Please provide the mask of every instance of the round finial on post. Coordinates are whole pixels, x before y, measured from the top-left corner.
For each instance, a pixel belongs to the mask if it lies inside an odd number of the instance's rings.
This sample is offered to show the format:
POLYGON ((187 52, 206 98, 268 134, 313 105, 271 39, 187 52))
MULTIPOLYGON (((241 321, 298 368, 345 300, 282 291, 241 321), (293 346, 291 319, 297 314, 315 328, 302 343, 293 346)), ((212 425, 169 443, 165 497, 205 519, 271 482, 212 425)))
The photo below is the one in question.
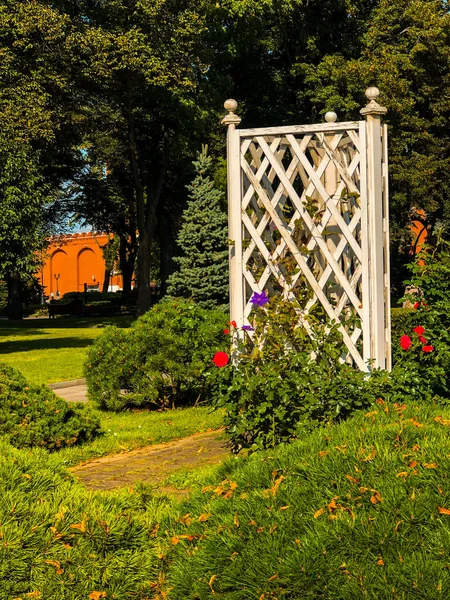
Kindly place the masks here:
POLYGON ((380 93, 379 89, 377 87, 373 86, 366 89, 365 94, 369 101, 376 100, 376 98, 378 98, 380 93))
POLYGON ((329 123, 335 123, 337 120, 337 114, 333 111, 328 111, 325 115, 324 117, 326 122, 329 123))
POLYGON ((379 116, 383 115, 387 113, 387 108, 380 105, 376 100, 379 96, 380 92, 378 88, 373 86, 366 89, 365 94, 369 101, 367 106, 360 110, 360 113, 365 116, 375 115, 379 116))
POLYGON ((226 126, 230 125, 234 125, 234 126, 238 125, 241 121, 240 117, 235 114, 236 108, 237 110, 238 105, 237 101, 233 99, 227 99, 224 103, 224 108, 229 112, 223 119, 221 123, 226 126))
POLYGON ((232 99, 227 99, 224 103, 224 108, 228 111, 233 113, 234 112, 235 112, 238 106, 238 104, 236 100, 232 99))

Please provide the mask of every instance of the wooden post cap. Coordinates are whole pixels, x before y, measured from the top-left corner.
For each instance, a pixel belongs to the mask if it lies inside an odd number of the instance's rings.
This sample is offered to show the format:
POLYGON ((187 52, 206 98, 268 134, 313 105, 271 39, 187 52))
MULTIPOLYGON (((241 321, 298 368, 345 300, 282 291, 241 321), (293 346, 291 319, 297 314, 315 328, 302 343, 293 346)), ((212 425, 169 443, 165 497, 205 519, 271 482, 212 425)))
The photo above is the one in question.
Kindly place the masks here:
POLYGON ((238 125, 241 121, 240 117, 234 113, 237 109, 238 105, 237 101, 233 99, 227 99, 224 103, 224 108, 230 112, 226 115, 221 122, 222 124, 227 126, 230 125, 238 125))
POLYGON ((373 86, 366 89, 365 94, 369 101, 366 107, 365 107, 360 110, 360 114, 365 115, 363 116, 376 115, 380 116, 387 113, 387 108, 380 105, 376 100, 379 96, 380 92, 378 88, 373 86))

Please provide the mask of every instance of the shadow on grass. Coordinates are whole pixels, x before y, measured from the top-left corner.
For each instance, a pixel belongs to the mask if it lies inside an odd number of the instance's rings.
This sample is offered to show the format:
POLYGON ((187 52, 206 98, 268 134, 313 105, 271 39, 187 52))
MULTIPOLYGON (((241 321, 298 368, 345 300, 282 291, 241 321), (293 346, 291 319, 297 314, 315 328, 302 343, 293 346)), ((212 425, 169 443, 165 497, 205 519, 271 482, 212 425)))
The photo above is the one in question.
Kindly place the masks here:
POLYGON ((100 328, 112 325, 123 328, 129 327, 136 318, 132 316, 118 316, 114 317, 57 317, 54 319, 41 318, 37 319, 28 318, 21 321, 16 321, 0 320, 0 334, 9 335, 14 334, 16 329, 22 335, 35 335, 37 331, 28 333, 27 330, 64 329, 68 328, 72 329, 77 328, 100 328))
POLYGON ((2 342, 0 340, 0 360, 2 355, 19 352, 23 352, 37 350, 60 349, 81 348, 90 346, 95 340, 72 337, 64 337, 62 338, 48 338, 44 339, 40 338, 31 340, 22 340, 2 342))

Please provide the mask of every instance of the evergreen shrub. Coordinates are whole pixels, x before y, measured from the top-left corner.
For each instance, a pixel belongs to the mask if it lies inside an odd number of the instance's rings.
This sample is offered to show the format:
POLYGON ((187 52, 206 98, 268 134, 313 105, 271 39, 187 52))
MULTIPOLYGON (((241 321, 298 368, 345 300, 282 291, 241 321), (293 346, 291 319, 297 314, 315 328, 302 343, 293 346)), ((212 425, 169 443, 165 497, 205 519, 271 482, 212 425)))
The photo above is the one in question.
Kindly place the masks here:
POLYGON ((216 597, 228 600, 275 599, 293 600, 323 598, 335 600, 378 599, 408 599, 444 600, 450 597, 449 547, 450 489, 447 483, 450 466, 450 410, 423 404, 391 404, 380 401, 368 412, 360 412, 338 425, 320 428, 293 443, 226 463, 211 483, 181 507, 180 518, 160 527, 174 543, 167 559, 169 565, 167 587, 169 599, 196 598, 203 600, 216 597))
POLYGON ((117 411, 133 406, 148 406, 156 408, 166 408, 208 399, 208 391, 206 374, 211 367, 211 360, 213 352, 226 347, 227 341, 223 331, 227 321, 226 315, 220 310, 206 310, 191 302, 181 299, 176 301, 168 300, 162 301, 141 317, 126 331, 109 326, 90 348, 85 370, 90 398, 102 409, 117 411))
POLYGON ((100 433, 100 424, 98 418, 83 406, 71 406, 64 400, 55 395, 47 386, 38 386, 29 384, 23 375, 15 369, 4 363, 0 363, 0 435, 7 439, 15 448, 42 447, 52 451, 67 446, 72 446, 92 439, 100 433))
POLYGON ((156 499, 148 492, 139 494, 139 485, 132 494, 128 490, 114 494, 97 494, 87 490, 62 468, 57 454, 50 455, 41 449, 17 450, 0 438, 0 478, 2 485, 0 508, 0 600, 24 599, 57 600, 105 599, 114 600, 153 598, 158 589, 153 584, 158 575, 154 531, 160 517, 170 502, 162 498, 156 499))
POLYGON ((188 205, 182 216, 182 224, 177 240, 180 253, 174 260, 178 268, 168 279, 168 294, 175 297, 191 298, 205 309, 228 304, 229 285, 228 274, 228 222, 223 193, 216 188, 211 178, 213 159, 207 156, 207 146, 205 146, 193 164, 197 175, 191 185, 187 187, 190 193, 188 205))

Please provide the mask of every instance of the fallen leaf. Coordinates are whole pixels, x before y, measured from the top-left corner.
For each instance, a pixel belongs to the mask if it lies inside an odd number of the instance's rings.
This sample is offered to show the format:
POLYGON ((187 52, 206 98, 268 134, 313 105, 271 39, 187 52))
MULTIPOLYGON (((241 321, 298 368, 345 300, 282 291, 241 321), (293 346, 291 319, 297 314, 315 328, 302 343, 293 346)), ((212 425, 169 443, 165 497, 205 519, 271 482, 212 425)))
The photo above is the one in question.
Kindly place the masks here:
POLYGON ((424 468, 429 469, 436 469, 438 468, 438 464, 436 463, 425 463, 423 464, 424 468))
POLYGON ((80 522, 82 523, 74 524, 70 525, 70 528, 77 529, 82 532, 84 533, 86 530, 86 525, 84 521, 80 522))
POLYGON ((339 507, 336 503, 336 499, 339 499, 339 497, 334 497, 328 504, 328 510, 331 512, 338 509, 339 507))
MULTIPOLYGON (((192 513, 187 513, 180 518, 178 522, 186 525, 190 525, 192 521, 191 514, 192 513)), ((159 525, 158 526, 159 528, 159 525)))
POLYGON ((208 520, 211 517, 211 513, 202 513, 197 520, 198 523, 204 522, 208 520))
POLYGON ((358 484, 360 481, 360 479, 354 477, 348 474, 346 474, 345 477, 350 481, 356 484, 358 484))
POLYGON ((323 508, 321 508, 315 512, 313 516, 314 518, 315 519, 316 519, 321 516, 321 515, 325 513, 325 509, 323 508))
POLYGON ((419 463, 415 460, 412 461, 407 465, 411 468, 415 468, 418 464, 419 463))
POLYGON ((383 566, 385 565, 383 564, 385 564, 383 559, 381 557, 377 562, 378 565, 383 566))
POLYGON ((287 505, 280 507, 280 510, 283 511, 288 509, 289 507, 290 509, 290 505, 287 505))
POLYGON ((399 521, 398 521, 394 529, 394 530, 397 534, 400 524, 404 522, 405 521, 401 520, 399 521))
POLYGON ((441 514, 450 515, 450 509, 449 509, 442 507, 438 507, 438 511, 440 515, 441 514))
POLYGON ((213 595, 214 593, 215 595, 215 591, 213 590, 213 586, 215 579, 216 581, 217 575, 212 575, 210 579, 208 584, 213 595))
POLYGON ((89 594, 89 599, 92 600, 99 600, 102 598, 106 598, 107 594, 106 592, 100 591, 94 591, 89 594))
POLYGON ((180 541, 180 539, 179 538, 174 536, 174 537, 171 538, 171 542, 173 546, 177 545, 180 541))
POLYGON ((370 454, 366 456, 366 457, 362 460, 366 462, 371 461, 375 458, 377 453, 375 449, 373 449, 370 454))
POLYGON ((400 472, 395 476, 399 477, 406 478, 409 476, 409 473, 405 471, 406 472, 400 472))
POLYGON ((363 415, 367 418, 372 418, 374 421, 374 417, 378 414, 378 411, 372 411, 363 415))
POLYGON ((322 450, 324 451, 320 451, 319 454, 320 457, 323 457, 329 454, 329 451, 327 450, 322 450))
POLYGON ((270 489, 272 496, 275 496, 281 483, 285 478, 283 475, 280 475, 280 476, 275 482, 271 489, 270 489))
POLYGON ((235 513, 233 521, 236 527, 238 528, 240 527, 239 518, 238 520, 238 515, 236 514, 235 513))
POLYGON ((372 490, 373 493, 370 499, 370 500, 372 504, 376 504, 384 501, 384 500, 380 493, 376 490, 372 490))
POLYGON ((270 577, 268 581, 271 582, 277 579, 279 579, 279 575, 278 574, 274 574, 274 575, 270 577))

